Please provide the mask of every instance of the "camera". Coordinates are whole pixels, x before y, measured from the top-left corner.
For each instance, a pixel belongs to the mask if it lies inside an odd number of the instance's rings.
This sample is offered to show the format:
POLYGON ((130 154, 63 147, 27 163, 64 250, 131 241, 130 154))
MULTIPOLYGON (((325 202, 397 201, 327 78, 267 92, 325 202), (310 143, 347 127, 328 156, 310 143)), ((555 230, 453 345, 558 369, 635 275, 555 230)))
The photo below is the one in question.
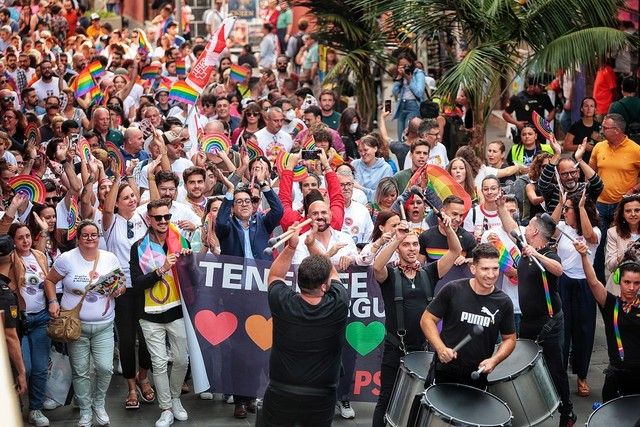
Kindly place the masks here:
POLYGON ((318 160, 319 158, 320 150, 302 150, 302 160, 318 160))
POLYGON ((415 66, 413 65, 408 65, 404 67, 404 74, 407 75, 412 75, 415 69, 415 66))

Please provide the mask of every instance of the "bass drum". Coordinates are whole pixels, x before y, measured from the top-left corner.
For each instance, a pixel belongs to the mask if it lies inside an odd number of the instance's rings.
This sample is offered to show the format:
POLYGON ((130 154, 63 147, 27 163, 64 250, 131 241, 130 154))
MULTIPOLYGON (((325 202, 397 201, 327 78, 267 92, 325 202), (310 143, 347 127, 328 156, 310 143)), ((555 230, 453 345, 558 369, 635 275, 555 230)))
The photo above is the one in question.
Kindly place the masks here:
POLYGON ((498 398, 489 393, 466 385, 442 383, 430 386, 424 393, 419 410, 415 427, 471 426, 482 427, 496 427, 511 426, 512 414, 507 405, 498 398))
POLYGON ((518 339, 514 351, 487 376, 488 386, 487 390, 506 402, 509 407, 513 412, 513 426, 530 426, 538 424, 551 417, 558 407, 560 400, 553 383, 542 354, 542 349, 533 340, 518 339))
POLYGON ((590 415, 586 424, 587 427, 614 426, 626 426, 633 427, 639 425, 640 421, 640 394, 620 397, 609 401, 598 408, 590 415))
POLYGON ((420 395, 424 392, 427 375, 434 356, 432 352, 421 351, 409 353, 401 359, 400 365, 385 417, 387 424, 392 427, 404 427, 408 426, 412 418, 412 409, 418 401, 420 395))

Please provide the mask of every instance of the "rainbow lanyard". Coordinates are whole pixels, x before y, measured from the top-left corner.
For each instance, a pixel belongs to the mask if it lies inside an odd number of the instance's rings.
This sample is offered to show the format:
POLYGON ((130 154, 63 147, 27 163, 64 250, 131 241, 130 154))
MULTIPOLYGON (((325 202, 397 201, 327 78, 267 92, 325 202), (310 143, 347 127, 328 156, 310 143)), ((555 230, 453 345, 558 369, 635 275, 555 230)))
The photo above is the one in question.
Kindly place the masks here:
POLYGON ((542 279, 545 295, 546 303, 548 311, 549 316, 552 317, 554 316, 551 300, 549 286, 547 278, 546 271, 542 270, 541 273, 542 279))
POLYGON ((618 298, 614 307, 613 314, 613 325, 614 333, 616 340, 618 350, 621 361, 625 360, 624 359, 624 349, 622 343, 619 325, 620 299, 618 298))

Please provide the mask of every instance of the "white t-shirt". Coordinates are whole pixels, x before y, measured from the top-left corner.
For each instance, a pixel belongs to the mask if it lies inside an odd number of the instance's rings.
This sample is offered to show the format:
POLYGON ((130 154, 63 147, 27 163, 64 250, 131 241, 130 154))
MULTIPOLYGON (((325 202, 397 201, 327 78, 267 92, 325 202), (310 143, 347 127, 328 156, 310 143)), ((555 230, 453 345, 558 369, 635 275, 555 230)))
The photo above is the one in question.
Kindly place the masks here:
POLYGON ((482 186, 482 182, 485 177, 488 176, 492 175, 497 176, 498 170, 498 169, 493 167, 482 164, 474 180, 474 184, 476 188, 481 188, 482 186))
MULTIPOLYGON (((316 240, 316 244, 321 248, 321 252, 326 253, 332 247, 338 243, 345 243, 346 245, 337 252, 331 259, 333 264, 337 264, 342 256, 351 256, 355 258, 358 253, 357 248, 351 236, 350 235, 333 229, 330 227, 331 236, 328 247, 324 247, 320 241, 316 240)), ((309 231, 300 236, 291 264, 300 264, 304 259, 310 255, 305 242, 306 235, 310 232, 309 231)))
POLYGON ((46 308, 44 288, 44 280, 45 276, 44 272, 38 263, 34 255, 31 252, 29 255, 21 257, 25 267, 25 282, 24 286, 19 286, 20 292, 26 306, 25 311, 27 313, 38 313, 46 308))
POLYGON ((344 217, 342 229, 341 231, 351 236, 355 243, 365 243, 369 241, 373 228, 373 224, 368 209, 363 205, 357 202, 351 201, 350 206, 344 208, 344 217))
MULTIPOLYGON (((60 97, 60 90, 58 82, 58 77, 52 77, 50 82, 46 83, 41 79, 37 80, 31 87, 35 89, 37 95, 40 100, 43 101, 49 96, 53 96, 60 97)), ((63 83, 63 89, 67 85, 63 83)))
MULTIPOLYGON (((76 306, 90 281, 89 275, 92 270, 94 262, 85 260, 77 247, 68 252, 62 254, 54 263, 53 268, 64 277, 62 281, 64 291, 60 308, 68 310, 76 306)), ((104 324, 112 321, 115 315, 114 311, 115 303, 114 299, 91 291, 84 300, 80 313, 80 319, 83 323, 92 324, 104 324)), ((120 264, 115 255, 107 251, 100 250, 99 259, 93 276, 94 280, 119 268, 120 264)))
POLYGON ((132 218, 128 221, 119 214, 114 214, 110 228, 106 231, 105 236, 108 251, 116 255, 120 263, 120 267, 126 278, 126 287, 131 288, 130 266, 129 266, 131 246, 137 241, 144 237, 147 232, 148 228, 143 217, 136 211, 132 218), (133 230, 133 234, 131 238, 128 237, 128 230, 133 230), (128 227, 128 223, 132 223, 132 227, 128 227))
MULTIPOLYGON (((441 143, 437 143, 435 147, 431 149, 427 163, 439 166, 443 168, 446 168, 449 162, 447 155, 446 147, 441 143)), ((412 169, 412 159, 410 155, 405 156, 404 169, 412 169)))
MULTIPOLYGON (((511 299, 514 309, 514 314, 522 314, 519 304, 518 287, 518 282, 513 283, 505 274, 500 273, 496 287, 500 288, 511 299)), ((489 234, 493 233, 497 235, 500 239, 508 253, 511 253, 516 244, 511 239, 503 228, 493 228, 495 229, 485 231, 482 236, 481 243, 487 243, 489 234)), ((521 227, 521 234, 524 235, 524 227, 521 227)), ((518 254, 521 252, 516 248, 518 254)))
MULTIPOLYGON (((557 253, 561 260, 564 274, 573 279, 586 279, 580 254, 576 251, 574 246, 570 239, 564 235, 560 233, 557 246, 557 253)), ((591 244, 578 235, 577 230, 567 225, 564 221, 560 221, 557 227, 571 236, 575 239, 583 239, 592 253, 588 257, 589 261, 593 264, 596 251, 601 238, 601 233, 598 227, 593 227, 594 232, 597 236, 598 240, 595 244, 591 244)))
POLYGON ((255 133, 256 140, 262 150, 268 158, 275 158, 280 149, 286 152, 289 152, 293 146, 293 142, 291 137, 288 133, 281 129, 278 133, 274 134, 270 133, 266 127, 255 133))
POLYGON ((498 215, 498 211, 492 211, 486 210, 479 205, 476 205, 467 215, 464 222, 463 228, 469 232, 475 235, 476 229, 483 234, 484 231, 502 227, 502 223, 498 215), (473 220, 475 215, 475 221, 473 220))

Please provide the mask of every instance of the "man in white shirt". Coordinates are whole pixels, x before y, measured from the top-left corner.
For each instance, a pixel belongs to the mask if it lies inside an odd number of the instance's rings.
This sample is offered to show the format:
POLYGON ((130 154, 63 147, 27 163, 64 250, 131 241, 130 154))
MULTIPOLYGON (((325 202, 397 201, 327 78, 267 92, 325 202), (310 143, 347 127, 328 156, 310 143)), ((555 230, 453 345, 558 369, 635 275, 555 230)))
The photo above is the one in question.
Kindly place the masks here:
MULTIPOLYGON (((427 163, 439 166, 443 168, 446 168, 449 162, 447 154, 446 147, 440 142, 442 137, 440 134, 437 123, 426 120, 420 125, 418 132, 419 138, 424 139, 428 142, 430 147, 429 156, 427 163)), ((412 160, 411 156, 406 156, 404 167, 406 169, 412 167, 412 160)))
POLYGON ((271 107, 265 114, 266 127, 256 132, 255 136, 260 147, 270 161, 274 160, 279 151, 289 152, 293 145, 292 137, 282 129, 284 122, 284 115, 281 109, 277 107, 271 107))
POLYGON ((352 196, 354 184, 354 180, 353 175, 348 175, 340 174, 338 177, 340 183, 345 204, 342 232, 350 235, 356 244, 361 244, 369 242, 373 228, 373 224, 368 209, 360 203, 352 200, 352 196))
MULTIPOLYGON (((47 60, 40 63, 40 79, 33 83, 32 87, 35 89, 39 99, 43 102, 47 97, 52 96, 60 97, 60 90, 58 78, 53 76, 53 66, 51 62, 47 60)), ((66 83, 62 82, 62 88, 66 88, 66 83)))
MULTIPOLYGON (((317 228, 316 237, 316 245, 320 246, 323 253, 330 257, 333 264, 338 266, 338 270, 346 270, 350 265, 355 263, 357 252, 357 248, 353 240, 350 235, 333 229, 330 225, 331 224, 332 214, 326 202, 318 200, 309 205, 306 217, 314 220, 312 230, 317 228)), ((305 243, 305 237, 311 230, 302 235, 292 260, 292 264, 299 264, 310 254, 305 243)))

